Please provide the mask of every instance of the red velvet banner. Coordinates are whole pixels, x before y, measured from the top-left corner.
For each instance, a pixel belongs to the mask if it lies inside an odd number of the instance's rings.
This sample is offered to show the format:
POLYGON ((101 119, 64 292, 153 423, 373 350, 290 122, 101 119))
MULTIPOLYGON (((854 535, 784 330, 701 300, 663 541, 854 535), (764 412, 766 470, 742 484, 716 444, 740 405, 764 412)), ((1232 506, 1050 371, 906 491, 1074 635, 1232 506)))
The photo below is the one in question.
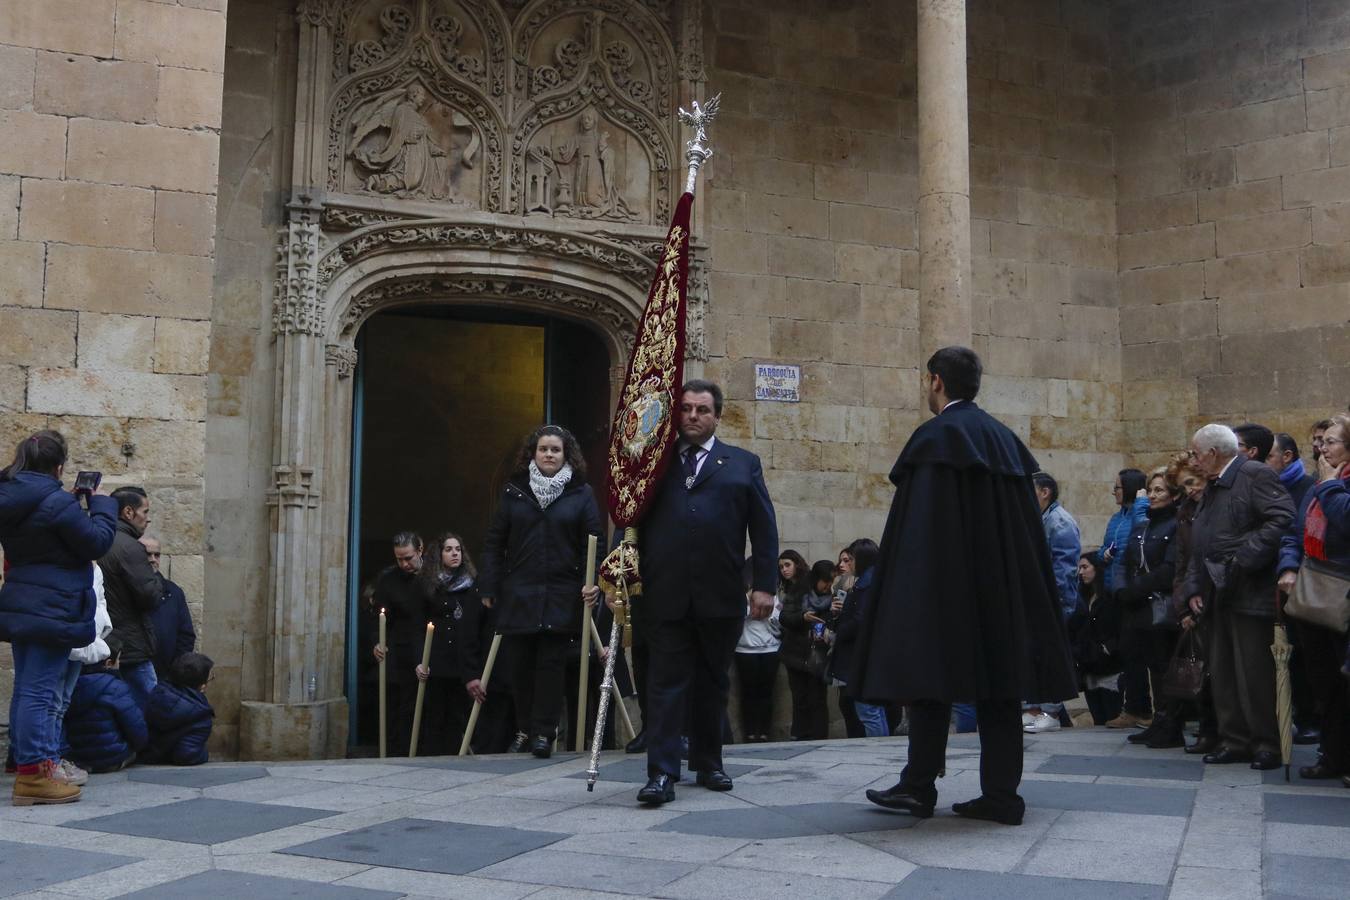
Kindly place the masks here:
POLYGON ((683 376, 686 329, 686 299, 689 259, 689 232, 693 194, 685 193, 677 204, 661 258, 651 286, 612 427, 609 454, 608 506, 612 517, 620 528, 636 525, 657 491, 676 438, 675 404, 683 376))

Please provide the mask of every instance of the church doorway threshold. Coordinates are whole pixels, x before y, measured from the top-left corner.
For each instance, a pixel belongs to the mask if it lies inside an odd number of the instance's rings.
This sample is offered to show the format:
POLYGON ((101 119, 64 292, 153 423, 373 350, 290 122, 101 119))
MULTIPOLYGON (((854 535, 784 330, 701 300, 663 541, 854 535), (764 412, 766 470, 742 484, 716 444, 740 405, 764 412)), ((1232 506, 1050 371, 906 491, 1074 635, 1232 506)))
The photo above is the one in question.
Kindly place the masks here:
POLYGON ((370 652, 377 641, 377 607, 372 613, 362 593, 393 560, 391 538, 400 531, 414 531, 426 541, 428 565, 436 561, 433 544, 446 531, 460 534, 473 560, 480 560, 489 518, 526 435, 542 423, 560 424, 575 433, 581 445, 597 499, 602 498, 610 406, 609 355, 600 335, 578 322, 544 316, 456 305, 403 308, 376 314, 357 336, 358 364, 354 374, 352 488, 349 534, 346 690, 350 705, 350 755, 375 755, 378 741, 377 666, 370 652))

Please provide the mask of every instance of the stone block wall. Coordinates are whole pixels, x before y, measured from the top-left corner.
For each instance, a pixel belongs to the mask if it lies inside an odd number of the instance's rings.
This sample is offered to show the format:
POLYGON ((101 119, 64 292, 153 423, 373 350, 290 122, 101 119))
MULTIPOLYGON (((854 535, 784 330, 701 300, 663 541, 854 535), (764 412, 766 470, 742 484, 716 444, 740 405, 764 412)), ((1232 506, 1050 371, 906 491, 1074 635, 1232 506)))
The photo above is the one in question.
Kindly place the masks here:
POLYGON ((1309 424, 1350 402, 1350 365, 1343 349, 1350 334, 1350 6, 1334 0, 1299 2, 1212 0, 1203 3, 1129 2, 1116 4, 1113 53, 1118 74, 1120 324, 1126 449, 1145 462, 1160 461, 1170 449, 1184 447, 1193 426, 1209 421, 1258 421, 1306 442, 1309 424))
POLYGON ((220 165, 222 197, 217 216, 217 263, 208 384, 205 521, 212 548, 204 576, 212 602, 207 611, 208 628, 218 637, 209 647, 217 666, 215 744, 231 755, 238 746, 239 699, 255 700, 265 696, 270 621, 266 600, 270 525, 266 495, 272 464, 274 350, 271 327, 272 284, 275 274, 277 237, 289 193, 297 35, 293 2, 232 0, 225 44, 225 80, 220 165))
MULTIPOLYGON (((855 1, 824 3, 743 2, 706 4, 710 88, 725 92, 706 187, 708 216, 702 227, 713 250, 707 374, 724 381, 730 401, 723 432, 762 455, 784 542, 812 559, 830 557, 855 536, 879 537, 892 491, 886 476, 920 417, 918 318, 916 54, 914 4, 855 1), (801 404, 753 402, 753 362, 800 363, 804 374, 801 404)), ((1111 510, 1110 485, 1121 456, 1114 155, 1107 14, 1100 3, 988 2, 969 5, 974 343, 988 364, 982 403, 1016 429, 1064 485, 1064 499, 1089 533, 1100 533, 1111 510)))
POLYGON ((152 494, 152 531, 163 538, 165 572, 183 586, 199 623, 203 596, 203 482, 208 361, 226 0, 45 0, 0 3, 0 453, 7 462, 19 438, 43 426, 62 430, 70 443, 68 470, 99 469, 108 485, 142 483, 152 494))

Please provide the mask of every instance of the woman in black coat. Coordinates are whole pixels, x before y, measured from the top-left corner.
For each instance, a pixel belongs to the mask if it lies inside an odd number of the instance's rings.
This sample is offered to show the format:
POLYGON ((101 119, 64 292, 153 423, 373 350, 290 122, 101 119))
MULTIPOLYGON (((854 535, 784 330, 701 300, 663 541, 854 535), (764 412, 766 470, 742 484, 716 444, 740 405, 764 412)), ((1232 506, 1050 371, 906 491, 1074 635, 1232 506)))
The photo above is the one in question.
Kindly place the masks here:
POLYGON ((422 737, 419 747, 429 756, 456 753, 474 700, 487 700, 481 684, 483 661, 479 638, 479 627, 483 611, 476 580, 477 572, 460 535, 445 532, 433 545, 434 555, 427 559, 421 573, 424 580, 425 619, 434 626, 429 667, 416 666, 418 680, 427 682, 422 737))
MULTIPOLYGON (((1155 687, 1162 684, 1178 634, 1178 625, 1172 610, 1172 590, 1176 569, 1177 498, 1166 477, 1166 469, 1151 472, 1147 482, 1148 509, 1146 521, 1132 529, 1125 552, 1125 580, 1117 593, 1123 613, 1122 639, 1138 649, 1138 655, 1147 665, 1151 682, 1155 687), (1165 608, 1166 614, 1161 624, 1153 625, 1153 608, 1155 604, 1165 608)), ((1159 749, 1185 746, 1180 718, 1166 713, 1164 699, 1154 695, 1154 721, 1143 731, 1130 735, 1126 740, 1159 749)))
POLYGON ((508 480, 488 530, 480 589, 483 605, 490 607, 500 601, 498 628, 512 662, 517 736, 510 749, 517 752, 527 748, 540 759, 550 757, 563 705, 564 670, 571 638, 580 633, 583 599, 598 596, 598 588, 584 589, 584 566, 588 536, 603 533, 598 508, 586 478, 584 460, 575 437, 564 428, 547 424, 531 434, 522 446, 516 473, 508 480))
POLYGON ((1082 553, 1079 559, 1078 572, 1081 607, 1084 614, 1070 620, 1070 638, 1081 686, 1095 726, 1103 726, 1120 714, 1122 703, 1120 677, 1122 662, 1118 654, 1121 622, 1120 610, 1114 595, 1104 590, 1104 571, 1095 550, 1082 553))

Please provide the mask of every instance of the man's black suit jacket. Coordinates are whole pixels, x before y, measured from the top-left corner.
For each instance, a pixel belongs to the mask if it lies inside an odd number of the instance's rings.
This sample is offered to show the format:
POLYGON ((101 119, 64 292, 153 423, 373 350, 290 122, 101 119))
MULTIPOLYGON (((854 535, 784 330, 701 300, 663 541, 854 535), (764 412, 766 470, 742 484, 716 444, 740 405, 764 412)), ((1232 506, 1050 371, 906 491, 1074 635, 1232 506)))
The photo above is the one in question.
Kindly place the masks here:
POLYGON ((686 488, 683 461, 677 456, 671 460, 659 492, 638 528, 643 594, 634 604, 640 619, 648 621, 673 621, 687 617, 745 617, 746 603, 742 573, 747 532, 752 546, 753 589, 773 593, 777 586, 778 535, 774 510, 765 484, 760 460, 756 455, 716 439, 691 488, 686 488))

